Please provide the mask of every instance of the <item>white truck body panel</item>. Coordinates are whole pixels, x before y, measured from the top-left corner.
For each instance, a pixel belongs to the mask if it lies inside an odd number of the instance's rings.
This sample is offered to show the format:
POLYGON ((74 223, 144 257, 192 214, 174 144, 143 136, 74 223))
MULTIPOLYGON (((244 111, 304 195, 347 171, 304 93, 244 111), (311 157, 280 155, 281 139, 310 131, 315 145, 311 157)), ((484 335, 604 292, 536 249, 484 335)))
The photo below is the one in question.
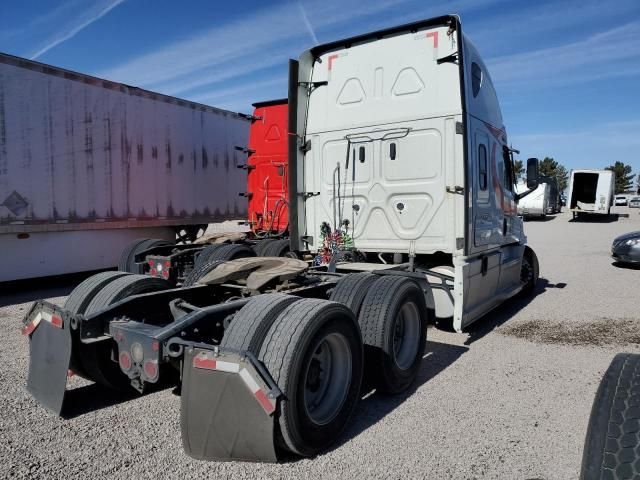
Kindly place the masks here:
POLYGON ((170 227, 215 222, 246 217, 247 201, 238 194, 246 191, 246 172, 237 168, 246 158, 233 147, 247 144, 250 122, 241 115, 14 57, 0 53, 0 249, 3 259, 3 279, 23 278, 26 271, 32 276, 87 270, 114 266, 117 262, 116 245, 145 235, 136 228, 155 228, 165 236, 170 227), (19 248, 32 248, 36 239, 43 244, 67 245, 68 250, 54 249, 67 260, 59 269, 44 267, 38 272, 40 262, 8 272, 4 257, 10 252, 16 258, 31 258, 19 248), (106 263, 76 243, 79 238, 97 245, 112 242, 115 237, 122 239, 108 245, 109 259, 106 263), (59 236, 59 232, 88 232, 83 235, 59 236), (15 241, 19 234, 35 234, 28 240, 15 241))
POLYGON ((328 230, 341 242, 346 232, 350 245, 363 252, 427 255, 439 252, 452 255, 454 294, 453 325, 458 331, 520 290, 520 268, 526 240, 516 206, 512 163, 497 97, 489 75, 475 47, 462 35, 457 17, 447 16, 314 48, 301 55, 297 74, 299 83, 289 104, 296 117, 296 132, 302 137, 291 161, 299 173, 290 193, 298 213, 292 242, 295 249, 325 250, 328 230))
MULTIPOLYGON (((545 216, 548 212, 549 196, 550 190, 548 184, 544 183, 540 183, 534 191, 522 199, 518 204, 518 215, 521 215, 525 217, 532 216, 545 216)), ((528 190, 526 184, 519 183, 516 187, 516 193, 522 193, 528 190)))
POLYGON ((611 206, 614 204, 615 182, 615 177, 614 172, 607 170, 576 169, 571 171, 570 178, 568 200, 568 206, 570 211, 578 213, 600 214, 609 215, 611 206))

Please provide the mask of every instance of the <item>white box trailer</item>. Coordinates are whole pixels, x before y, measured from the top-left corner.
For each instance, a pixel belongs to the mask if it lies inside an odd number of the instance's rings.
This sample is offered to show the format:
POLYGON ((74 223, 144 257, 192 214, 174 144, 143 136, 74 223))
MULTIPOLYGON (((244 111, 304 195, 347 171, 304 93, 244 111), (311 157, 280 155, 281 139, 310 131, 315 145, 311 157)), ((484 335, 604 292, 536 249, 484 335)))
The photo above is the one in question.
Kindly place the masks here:
POLYGON ((246 172, 237 168, 246 158, 233 147, 247 143, 250 122, 242 115, 7 55, 0 55, 0 282, 18 279, 114 267, 125 245, 137 238, 175 239, 176 230, 231 219, 246 218, 247 202, 238 194, 246 190, 246 172))
POLYGON ((607 170, 577 169, 571 171, 570 178, 568 200, 568 206, 574 218, 579 214, 592 214, 609 215, 614 202, 615 184, 615 176, 613 171, 607 170))
MULTIPOLYGON (((518 214, 526 218, 535 216, 545 218, 548 213, 552 213, 549 209, 550 194, 551 190, 547 183, 540 183, 536 189, 518 202, 518 214)), ((516 193, 525 193, 528 189, 526 184, 522 183, 518 183, 516 186, 516 193)))

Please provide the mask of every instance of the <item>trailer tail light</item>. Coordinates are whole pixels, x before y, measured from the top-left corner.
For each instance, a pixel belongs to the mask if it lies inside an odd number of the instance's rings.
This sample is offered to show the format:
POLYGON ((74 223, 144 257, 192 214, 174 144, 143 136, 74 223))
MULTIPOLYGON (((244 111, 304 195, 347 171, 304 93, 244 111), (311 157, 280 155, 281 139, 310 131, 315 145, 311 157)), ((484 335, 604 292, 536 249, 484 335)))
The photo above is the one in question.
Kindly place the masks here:
POLYGON ((144 364, 144 372, 147 378, 147 380, 152 381, 156 379, 158 375, 158 366, 157 361, 153 360, 147 360, 144 364))
POLYGON ((128 352, 124 351, 122 351, 119 355, 119 364, 122 370, 124 371, 128 371, 131 369, 132 365, 131 357, 128 352))
POLYGON ((159 351, 159 342, 157 340, 153 340, 151 344, 152 351, 155 352, 159 351))
POLYGON ((169 277, 169 270, 167 269, 163 269, 162 273, 162 277, 165 279, 168 279, 169 277))

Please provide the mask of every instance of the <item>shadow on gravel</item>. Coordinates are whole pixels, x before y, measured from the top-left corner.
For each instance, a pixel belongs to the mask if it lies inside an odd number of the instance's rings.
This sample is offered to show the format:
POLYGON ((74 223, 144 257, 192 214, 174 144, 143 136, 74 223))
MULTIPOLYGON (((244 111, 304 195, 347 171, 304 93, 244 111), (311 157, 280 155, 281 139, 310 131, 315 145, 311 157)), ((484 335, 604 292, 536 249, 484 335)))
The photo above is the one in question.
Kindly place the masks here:
POLYGON ((39 299, 66 296, 81 282, 88 277, 103 270, 95 271, 64 275, 21 280, 0 283, 0 307, 35 301, 39 299))
POLYGON ((616 222, 622 217, 628 217, 628 214, 611 214, 607 215, 601 214, 578 214, 576 217, 568 220, 569 222, 578 223, 611 223, 616 222))
POLYGON ((71 419, 93 411, 108 407, 131 400, 141 396, 132 389, 131 392, 122 392, 107 388, 97 384, 91 384, 66 391, 61 417, 65 419, 71 419))
POLYGON ((145 388, 144 393, 140 394, 132 388, 122 391, 111 389, 96 383, 90 384, 66 391, 62 410, 61 417, 65 419, 71 419, 98 410, 140 398, 145 395, 175 387, 178 382, 178 371, 168 370, 164 375, 163 379, 157 384, 152 384, 145 388))
POLYGON ((408 390, 399 395, 387 395, 379 393, 374 390, 363 389, 366 394, 360 402, 347 429, 336 444, 327 451, 338 449, 344 444, 380 421, 400 405, 418 389, 452 364, 467 351, 468 347, 453 345, 437 342, 427 341, 425 352, 422 364, 415 381, 408 390))
POLYGON ((563 282, 552 284, 547 279, 540 277, 536 286, 535 294, 525 297, 517 296, 505 302, 477 322, 471 325, 467 331, 469 335, 464 345, 470 345, 493 331, 508 321, 531 302, 536 297, 546 292, 547 289, 554 288, 565 288, 567 284, 563 282))

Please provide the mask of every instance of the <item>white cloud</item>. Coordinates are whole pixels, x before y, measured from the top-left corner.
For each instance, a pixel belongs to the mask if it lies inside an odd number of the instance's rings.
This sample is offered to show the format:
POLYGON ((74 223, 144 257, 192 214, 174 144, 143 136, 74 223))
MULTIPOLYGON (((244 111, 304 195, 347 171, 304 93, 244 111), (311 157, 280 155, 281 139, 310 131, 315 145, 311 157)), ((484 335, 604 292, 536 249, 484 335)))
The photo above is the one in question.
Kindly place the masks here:
POLYGON ((563 85, 586 82, 605 78, 640 74, 640 23, 634 22, 595 34, 581 40, 557 46, 490 59, 487 62, 493 78, 497 85, 545 87, 555 85, 563 85))
MULTIPOLYGON (((69 14, 71 18, 68 22, 63 22, 62 27, 58 29, 50 36, 35 51, 28 56, 32 59, 36 59, 48 51, 60 44, 72 38, 78 33, 107 14, 113 9, 126 0, 103 0, 91 5, 90 8, 80 10, 69 14)), ((73 7, 79 6, 77 1, 72 1, 65 4, 60 5, 55 9, 48 13, 34 20, 31 25, 45 24, 58 21, 62 13, 66 13, 73 7)))

